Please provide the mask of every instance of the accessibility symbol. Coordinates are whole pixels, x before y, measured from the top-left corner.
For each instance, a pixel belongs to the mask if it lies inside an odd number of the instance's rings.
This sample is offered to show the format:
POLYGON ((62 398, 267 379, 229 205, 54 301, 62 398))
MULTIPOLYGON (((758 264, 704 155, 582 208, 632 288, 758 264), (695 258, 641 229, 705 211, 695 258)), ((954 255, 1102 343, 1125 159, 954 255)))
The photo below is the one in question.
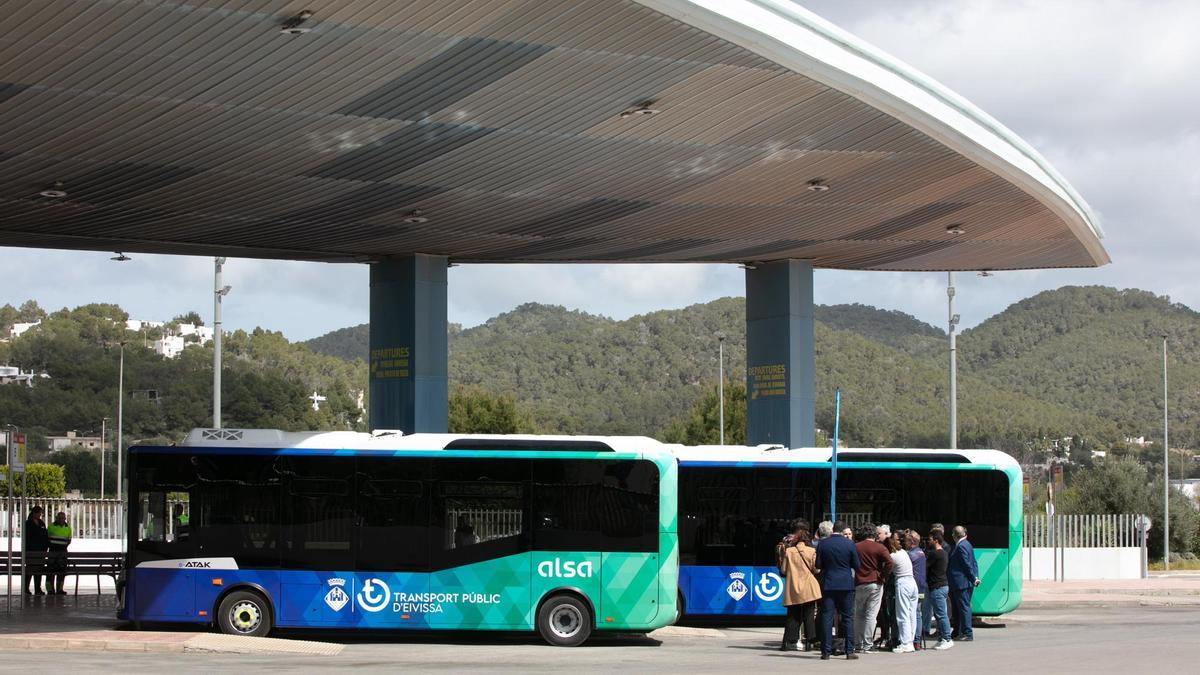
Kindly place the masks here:
POLYGON ((755 594, 760 600, 767 601, 773 601, 780 597, 783 591, 782 579, 776 574, 772 572, 768 572, 759 576, 759 580, 755 586, 755 594))
POLYGON ((359 606, 365 611, 374 613, 382 610, 388 605, 391 597, 390 589, 382 580, 375 578, 368 578, 361 589, 356 596, 359 606))

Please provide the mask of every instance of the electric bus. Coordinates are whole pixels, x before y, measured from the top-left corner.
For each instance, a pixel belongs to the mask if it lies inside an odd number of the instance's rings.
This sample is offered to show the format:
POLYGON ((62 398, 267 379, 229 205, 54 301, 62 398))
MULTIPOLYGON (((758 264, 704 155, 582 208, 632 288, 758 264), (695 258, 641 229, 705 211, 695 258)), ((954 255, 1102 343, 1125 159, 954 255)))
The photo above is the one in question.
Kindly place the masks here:
POLYGON ((119 618, 134 622, 186 622, 215 625, 224 633, 261 636, 276 628, 445 629, 536 631, 551 645, 579 645, 595 630, 645 632, 673 623, 677 615, 677 463, 670 451, 653 439, 330 432, 290 433, 271 430, 201 429, 192 431, 181 446, 130 447, 128 471, 128 552, 119 590, 119 618))
MULTIPOLYGON (((767 446, 740 448, 708 446, 677 449, 679 472, 680 605, 683 616, 698 617, 772 616, 786 613, 782 605, 783 583, 776 566, 775 546, 788 531, 791 519, 806 518, 813 527, 830 517, 831 449, 783 449, 767 446)), ((837 518, 855 526, 862 523, 889 524, 893 530, 910 527, 926 535, 932 522, 944 523, 948 534, 954 525, 966 525, 978 561, 982 583, 973 593, 973 613, 985 616, 1010 612, 1018 606, 1021 597, 1022 475, 1018 462, 1004 453, 987 450, 845 450, 838 450, 837 518)))

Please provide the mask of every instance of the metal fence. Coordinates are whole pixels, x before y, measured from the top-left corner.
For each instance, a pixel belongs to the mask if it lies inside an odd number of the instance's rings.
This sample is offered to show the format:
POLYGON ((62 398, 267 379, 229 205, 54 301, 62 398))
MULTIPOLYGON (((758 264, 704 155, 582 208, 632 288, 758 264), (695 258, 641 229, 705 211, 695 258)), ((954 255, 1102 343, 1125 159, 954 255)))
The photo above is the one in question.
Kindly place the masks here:
MULTIPOLYGON (((72 537, 78 539, 121 539, 123 517, 122 502, 114 499, 77 499, 29 498, 24 512, 20 512, 20 499, 14 499, 14 512, 12 516, 13 536, 20 536, 22 528, 29 511, 35 506, 40 506, 44 509, 46 523, 52 522, 56 513, 64 512, 72 529, 72 537)), ((7 538, 10 519, 6 504, 0 499, 0 533, 7 538)))
POLYGON ((1144 526, 1150 521, 1143 516, 1135 514, 1029 514, 1024 519, 1023 555, 1027 578, 1056 580, 1144 578, 1149 574, 1144 526))
POLYGON ((474 536, 474 544, 517 535, 522 531, 523 511, 516 509, 489 509, 485 508, 465 509, 447 508, 444 522, 455 530, 447 530, 445 537, 445 548, 457 548, 459 544, 454 539, 458 536, 474 536))
POLYGON ((1026 514, 1024 521, 1024 546, 1031 548, 1101 548, 1138 547, 1142 546, 1141 535, 1137 525, 1139 516, 1135 514, 1057 514, 1053 516, 1042 514, 1026 514))

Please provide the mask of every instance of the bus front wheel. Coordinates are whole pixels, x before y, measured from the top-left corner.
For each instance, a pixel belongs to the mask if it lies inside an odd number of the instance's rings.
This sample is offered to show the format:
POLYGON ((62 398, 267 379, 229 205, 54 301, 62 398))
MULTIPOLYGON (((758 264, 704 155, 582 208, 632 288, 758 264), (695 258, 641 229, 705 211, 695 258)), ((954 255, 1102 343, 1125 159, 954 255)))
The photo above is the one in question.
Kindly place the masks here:
POLYGON ((225 634, 259 637, 264 637, 271 631, 272 625, 270 608, 264 597, 256 592, 245 590, 238 590, 231 593, 223 599, 217 613, 218 628, 225 634))
POLYGON ((567 594, 558 594, 547 599, 539 609, 537 617, 537 628, 544 640, 551 645, 569 647, 581 644, 590 636, 595 621, 587 605, 577 597, 567 594))

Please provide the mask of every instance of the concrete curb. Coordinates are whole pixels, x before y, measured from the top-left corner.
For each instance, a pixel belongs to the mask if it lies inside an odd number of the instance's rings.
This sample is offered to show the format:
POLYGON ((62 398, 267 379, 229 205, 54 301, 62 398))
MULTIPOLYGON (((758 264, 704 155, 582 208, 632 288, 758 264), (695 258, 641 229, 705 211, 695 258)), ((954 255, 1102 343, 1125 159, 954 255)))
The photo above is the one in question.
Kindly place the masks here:
POLYGON ((93 651, 132 653, 208 653, 264 655, 277 654, 323 656, 339 655, 345 647, 341 644, 311 641, 245 637, 216 634, 197 634, 179 633, 176 639, 139 640, 134 633, 116 638, 73 638, 66 634, 52 636, 0 635, 0 650, 93 651))
POLYGON ((1066 597, 1049 600, 1022 600, 1020 609, 1059 609, 1097 607, 1200 607, 1200 597, 1192 596, 1113 596, 1094 598, 1076 598, 1066 597))
POLYGON ((185 651, 184 642, 143 641, 122 639, 111 640, 103 639, 73 639, 65 637, 40 637, 0 636, 0 650, 97 651, 163 653, 181 653, 185 651))

